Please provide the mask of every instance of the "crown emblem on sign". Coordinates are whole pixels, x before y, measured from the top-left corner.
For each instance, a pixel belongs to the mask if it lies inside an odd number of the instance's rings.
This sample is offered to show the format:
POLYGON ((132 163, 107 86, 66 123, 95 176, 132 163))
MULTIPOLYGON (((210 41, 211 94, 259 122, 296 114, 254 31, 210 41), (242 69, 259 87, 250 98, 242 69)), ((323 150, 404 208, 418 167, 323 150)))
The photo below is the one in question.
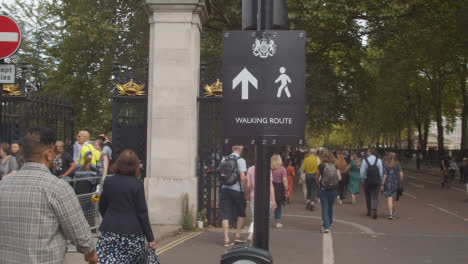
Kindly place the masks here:
POLYGON ((273 40, 264 38, 260 39, 255 38, 255 42, 252 46, 254 56, 256 56, 262 58, 266 58, 270 56, 272 56, 276 53, 277 47, 273 40))
POLYGON ((144 83, 139 85, 132 80, 134 79, 131 79, 128 83, 122 84, 117 84, 115 85, 118 91, 118 95, 123 96, 140 96, 145 95, 145 91, 143 90, 145 86, 145 84, 144 83))
POLYGON ((218 78, 217 81, 211 85, 205 84, 204 88, 205 90, 205 96, 208 97, 221 97, 222 95, 222 88, 223 84, 218 78))
POLYGON ((2 94, 5 96, 17 96, 22 94, 21 91, 20 89, 19 91, 20 86, 19 83, 15 83, 17 84, 3 84, 2 90, 2 94))

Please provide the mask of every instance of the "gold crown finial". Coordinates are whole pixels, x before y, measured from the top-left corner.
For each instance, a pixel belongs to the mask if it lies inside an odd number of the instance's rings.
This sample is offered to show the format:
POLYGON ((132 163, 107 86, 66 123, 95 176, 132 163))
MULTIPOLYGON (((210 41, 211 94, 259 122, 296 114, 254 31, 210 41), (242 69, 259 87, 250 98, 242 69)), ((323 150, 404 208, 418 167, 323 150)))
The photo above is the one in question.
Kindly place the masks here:
POLYGON ((223 84, 218 78, 217 81, 211 85, 205 84, 204 88, 205 90, 205 96, 208 97, 221 97, 222 95, 222 88, 223 84))
POLYGON ((138 96, 145 95, 145 91, 143 90, 145 86, 145 84, 144 83, 139 85, 140 84, 135 83, 133 79, 129 79, 131 80, 127 83, 123 84, 117 84, 115 85, 118 91, 118 95, 123 96, 138 96))
POLYGON ((2 89, 2 94, 5 96, 17 96, 22 94, 21 90, 19 90, 20 86, 19 83, 14 83, 16 84, 3 84, 2 89))

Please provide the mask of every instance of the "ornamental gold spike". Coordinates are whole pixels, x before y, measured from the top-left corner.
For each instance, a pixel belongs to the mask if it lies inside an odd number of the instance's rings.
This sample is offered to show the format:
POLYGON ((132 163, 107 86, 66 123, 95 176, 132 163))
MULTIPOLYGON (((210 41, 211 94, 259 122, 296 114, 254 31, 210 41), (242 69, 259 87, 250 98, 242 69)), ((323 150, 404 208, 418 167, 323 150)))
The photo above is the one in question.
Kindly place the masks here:
POLYGON ((123 96, 140 96, 145 95, 145 91, 143 90, 145 86, 145 84, 143 83, 139 85, 140 84, 135 83, 133 79, 131 79, 128 83, 122 84, 117 84, 115 85, 118 91, 118 95, 123 96))
POLYGON ((211 85, 205 84, 204 88, 205 90, 205 96, 208 97, 222 97, 222 88, 223 84, 218 78, 217 81, 211 85))
POLYGON ((20 89, 19 91, 20 86, 19 83, 14 83, 16 84, 3 84, 2 90, 2 94, 5 96, 17 96, 22 94, 21 91, 20 89))

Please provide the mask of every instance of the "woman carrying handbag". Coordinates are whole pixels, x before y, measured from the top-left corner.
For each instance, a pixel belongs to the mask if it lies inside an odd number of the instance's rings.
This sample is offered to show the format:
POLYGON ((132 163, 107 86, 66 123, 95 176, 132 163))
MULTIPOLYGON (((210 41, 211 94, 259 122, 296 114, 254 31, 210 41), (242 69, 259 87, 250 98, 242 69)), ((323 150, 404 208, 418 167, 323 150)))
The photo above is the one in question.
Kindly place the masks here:
POLYGON ((113 165, 111 169, 115 176, 106 178, 99 202, 99 210, 103 219, 99 229, 101 233, 99 235, 97 248, 100 264, 132 264, 145 263, 145 238, 149 243, 148 248, 155 249, 156 245, 149 220, 147 207, 145 198, 143 182, 138 179, 140 175, 138 156, 132 150, 124 150, 113 165))

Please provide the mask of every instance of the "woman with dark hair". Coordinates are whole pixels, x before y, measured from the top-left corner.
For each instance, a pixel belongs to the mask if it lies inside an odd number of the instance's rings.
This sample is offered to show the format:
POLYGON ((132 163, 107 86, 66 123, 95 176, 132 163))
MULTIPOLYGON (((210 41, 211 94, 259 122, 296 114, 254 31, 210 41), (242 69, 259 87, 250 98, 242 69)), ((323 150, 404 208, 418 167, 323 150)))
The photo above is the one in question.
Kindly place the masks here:
POLYGON ((101 233, 98 239, 97 249, 99 257, 99 263, 142 263, 144 255, 145 239, 149 242, 149 247, 155 249, 156 245, 151 227, 149 221, 148 212, 145 198, 143 182, 138 179, 140 177, 139 162, 138 156, 131 150, 124 150, 110 169, 116 175, 111 177, 106 178, 99 203, 99 210, 103 219, 99 229, 101 233))
POLYGON ((11 154, 14 156, 16 156, 19 151, 20 151, 21 147, 19 142, 13 142, 10 147, 11 151, 11 154))
POLYGON ((346 170, 349 174, 349 192, 351 193, 352 197, 352 204, 356 204, 356 195, 359 194, 360 180, 360 170, 361 162, 356 153, 351 154, 351 161, 348 165, 346 170))
POLYGON ((10 145, 6 143, 1 143, 0 146, 0 180, 1 180, 14 173, 18 170, 18 164, 15 157, 14 156, 13 157, 11 152, 10 145))
POLYGON ((10 147, 11 151, 11 155, 14 156, 18 164, 18 169, 20 169, 24 163, 24 158, 23 151, 21 147, 21 143, 19 142, 13 142, 10 147))

